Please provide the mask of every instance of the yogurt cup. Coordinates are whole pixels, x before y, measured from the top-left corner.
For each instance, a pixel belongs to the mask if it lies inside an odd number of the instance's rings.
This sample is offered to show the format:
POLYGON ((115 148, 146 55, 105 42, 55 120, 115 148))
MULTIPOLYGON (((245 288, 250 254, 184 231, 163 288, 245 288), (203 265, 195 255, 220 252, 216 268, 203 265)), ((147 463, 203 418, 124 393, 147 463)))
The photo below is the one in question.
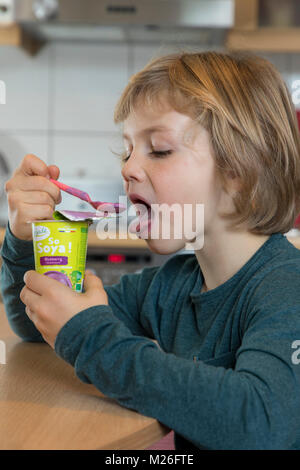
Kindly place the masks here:
POLYGON ((42 221, 32 221, 32 230, 35 265, 35 270, 40 273, 55 279, 71 288, 77 292, 82 292, 85 272, 87 247, 88 229, 91 220, 72 221, 66 220, 48 220, 42 221))

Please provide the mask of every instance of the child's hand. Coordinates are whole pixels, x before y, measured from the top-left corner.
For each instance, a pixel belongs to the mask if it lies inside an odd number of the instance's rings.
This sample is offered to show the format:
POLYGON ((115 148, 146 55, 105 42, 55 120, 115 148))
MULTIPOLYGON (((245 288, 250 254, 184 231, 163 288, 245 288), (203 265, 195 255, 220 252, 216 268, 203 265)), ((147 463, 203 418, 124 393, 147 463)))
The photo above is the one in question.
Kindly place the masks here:
POLYGON ((101 279, 91 273, 86 273, 84 283, 85 293, 76 293, 66 286, 56 280, 32 270, 25 273, 24 279, 25 285, 20 294, 20 298, 26 306, 25 310, 27 314, 48 344, 53 348, 57 334, 67 321, 81 311, 93 306, 100 305, 108 305, 108 298, 103 286, 101 279))
POLYGON ((48 180, 50 177, 56 180, 59 176, 59 168, 54 165, 48 166, 40 159, 34 155, 28 154, 24 158, 19 166, 12 175, 11 179, 6 182, 5 189, 7 194, 10 230, 18 238, 24 240, 32 240, 32 228, 30 223, 34 220, 41 220, 52 219, 52 215, 56 204, 61 203, 61 196, 59 188, 48 180))

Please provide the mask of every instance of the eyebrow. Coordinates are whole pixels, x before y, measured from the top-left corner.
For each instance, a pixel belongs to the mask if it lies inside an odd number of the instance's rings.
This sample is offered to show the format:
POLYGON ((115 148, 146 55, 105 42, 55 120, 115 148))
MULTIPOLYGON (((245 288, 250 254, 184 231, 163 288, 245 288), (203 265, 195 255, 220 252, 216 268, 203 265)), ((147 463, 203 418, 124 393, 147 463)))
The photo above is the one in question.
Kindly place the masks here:
MULTIPOLYGON (((144 129, 137 134, 138 136, 143 135, 148 135, 155 132, 162 131, 170 131, 172 130, 168 127, 161 125, 159 126, 150 127, 145 129, 144 129)), ((123 133, 123 138, 124 138, 128 140, 131 138, 125 133, 123 133)))

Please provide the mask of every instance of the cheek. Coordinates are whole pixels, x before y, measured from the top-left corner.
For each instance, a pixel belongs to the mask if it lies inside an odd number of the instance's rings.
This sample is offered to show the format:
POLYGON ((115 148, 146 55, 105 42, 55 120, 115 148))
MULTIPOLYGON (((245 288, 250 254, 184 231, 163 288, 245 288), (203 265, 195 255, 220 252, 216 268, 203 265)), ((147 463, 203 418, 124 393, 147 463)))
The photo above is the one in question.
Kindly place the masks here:
POLYGON ((162 161, 160 165, 156 165, 155 170, 152 174, 152 181, 158 200, 171 204, 174 202, 185 203, 193 203, 198 202, 207 205, 214 204, 218 196, 217 186, 214 175, 213 166, 207 162, 197 162, 192 158, 184 157, 178 163, 173 160, 172 164, 166 161, 162 161))
POLYGON ((152 184, 157 195, 161 194, 162 195, 166 195, 170 191, 171 193, 178 184, 178 176, 176 168, 170 168, 170 166, 162 165, 155 168, 151 175, 149 174, 152 184))
POLYGON ((127 181, 126 180, 124 176, 123 175, 122 173, 123 180, 122 181, 123 187, 125 192, 127 192, 129 187, 129 182, 127 181))

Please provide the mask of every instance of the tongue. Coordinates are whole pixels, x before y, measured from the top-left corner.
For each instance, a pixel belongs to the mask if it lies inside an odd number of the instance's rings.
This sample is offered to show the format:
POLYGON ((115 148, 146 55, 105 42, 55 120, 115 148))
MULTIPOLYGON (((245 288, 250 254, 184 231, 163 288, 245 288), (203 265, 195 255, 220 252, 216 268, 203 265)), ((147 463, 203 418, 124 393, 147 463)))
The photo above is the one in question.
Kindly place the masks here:
POLYGON ((142 211, 139 215, 140 221, 137 225, 136 228, 136 230, 138 233, 141 229, 141 224, 144 226, 146 222, 148 222, 151 216, 151 211, 149 206, 145 205, 142 206, 144 206, 142 211))

